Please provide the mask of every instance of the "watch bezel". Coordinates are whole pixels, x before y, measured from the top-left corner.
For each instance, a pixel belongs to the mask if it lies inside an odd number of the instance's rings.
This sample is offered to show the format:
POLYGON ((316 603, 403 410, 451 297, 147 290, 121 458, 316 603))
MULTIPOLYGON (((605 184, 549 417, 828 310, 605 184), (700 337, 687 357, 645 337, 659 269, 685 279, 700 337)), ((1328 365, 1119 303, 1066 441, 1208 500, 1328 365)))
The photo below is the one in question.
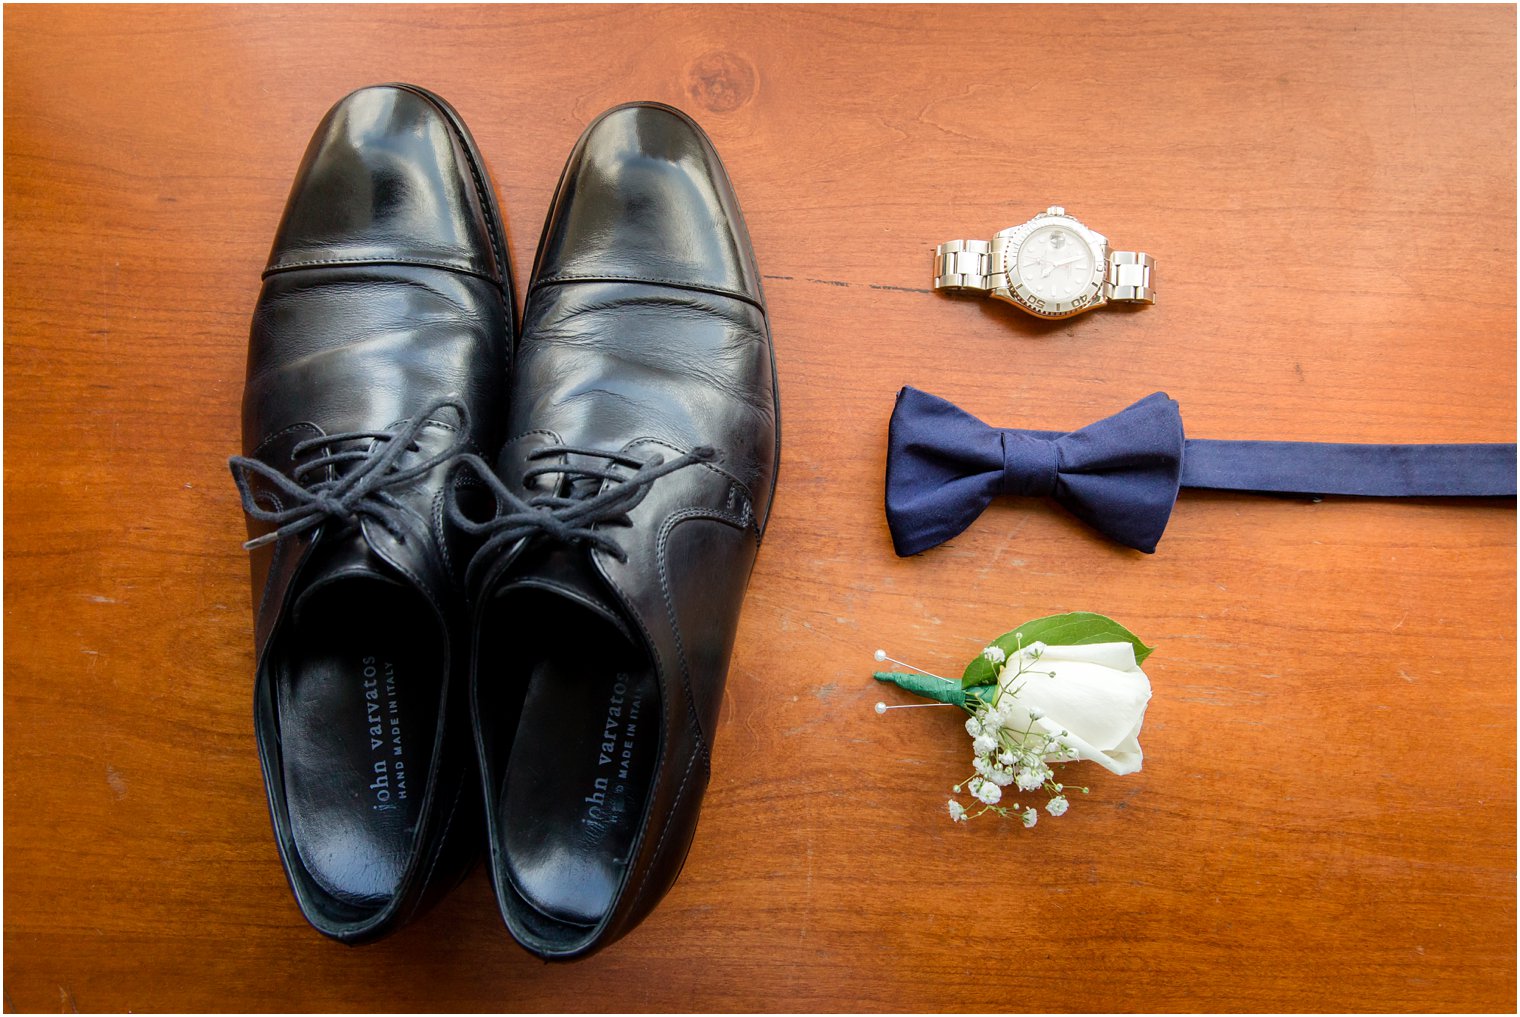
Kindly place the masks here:
POLYGON ((1072 216, 1062 213, 1044 212, 1015 227, 999 232, 994 239, 1003 241, 997 247, 1001 257, 997 270, 1008 299, 1027 312, 1039 317, 1053 320, 1073 316, 1103 305, 1106 301, 1104 293, 1107 270, 1107 241, 1105 237, 1088 228, 1072 216), (1036 231, 1050 225, 1060 225, 1072 230, 1089 248, 1093 257, 1093 272, 1081 291, 1068 300, 1050 301, 1038 296, 1020 281, 1017 271, 1017 259, 1024 242, 1036 231))

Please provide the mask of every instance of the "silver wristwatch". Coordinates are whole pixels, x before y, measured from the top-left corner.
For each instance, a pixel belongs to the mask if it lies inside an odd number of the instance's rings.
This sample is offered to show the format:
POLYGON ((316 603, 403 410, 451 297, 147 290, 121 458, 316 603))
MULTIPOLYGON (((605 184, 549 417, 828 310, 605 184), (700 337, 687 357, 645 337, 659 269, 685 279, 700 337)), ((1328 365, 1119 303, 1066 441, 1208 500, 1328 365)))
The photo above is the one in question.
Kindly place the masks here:
POLYGON ((1065 212, 1063 207, 1053 206, 1023 224, 1000 231, 990 241, 955 240, 935 248, 934 289, 955 292, 973 292, 1003 300, 1041 318, 1056 319, 1069 317, 1113 302, 1151 304, 1155 302, 1154 258, 1142 252, 1110 250, 1107 239, 1065 212))

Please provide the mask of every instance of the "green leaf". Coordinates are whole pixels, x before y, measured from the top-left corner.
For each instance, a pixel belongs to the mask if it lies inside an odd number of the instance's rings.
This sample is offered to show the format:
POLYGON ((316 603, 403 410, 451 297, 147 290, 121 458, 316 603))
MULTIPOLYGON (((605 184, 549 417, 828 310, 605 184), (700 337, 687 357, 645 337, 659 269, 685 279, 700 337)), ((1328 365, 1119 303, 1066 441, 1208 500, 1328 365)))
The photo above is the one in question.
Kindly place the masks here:
MULTIPOLYGON (((1029 621, 1004 634, 988 645, 996 645, 1011 657, 1019 647, 1038 641, 1051 645, 1079 645, 1127 641, 1133 645, 1137 664, 1142 663, 1154 649, 1146 646, 1135 635, 1111 618, 1091 612, 1072 612, 1029 621)), ((963 689, 994 683, 995 677, 993 665, 979 653, 966 667, 961 682, 963 689)))
POLYGON ((993 665, 983 655, 979 654, 965 668, 961 682, 962 686, 966 688, 994 682, 996 677, 993 665))

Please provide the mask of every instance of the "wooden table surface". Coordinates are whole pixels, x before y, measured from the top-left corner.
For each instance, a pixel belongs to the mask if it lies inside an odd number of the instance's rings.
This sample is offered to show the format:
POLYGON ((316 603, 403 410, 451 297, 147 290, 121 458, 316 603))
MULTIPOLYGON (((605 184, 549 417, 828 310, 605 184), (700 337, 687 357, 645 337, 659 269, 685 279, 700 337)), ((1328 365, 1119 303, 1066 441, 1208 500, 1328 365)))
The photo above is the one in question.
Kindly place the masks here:
POLYGON ((1005 426, 1078 427, 1161 388, 1179 400, 1192 436, 1347 441, 1514 441, 1516 413, 1516 16, 1513 7, 507 8, 7 8, 4 40, 5 192, 4 1003, 13 1010, 1513 1010, 1516 1004, 1515 513, 1511 498, 1466 503, 1299 500, 1184 492, 1154 557, 1107 544, 1052 504, 1000 502, 951 544, 906 561, 893 556, 881 507, 887 422, 897 388, 912 383, 1005 426), (356 86, 413 80, 451 99, 473 129, 502 198, 520 286, 562 161, 588 120, 615 102, 648 97, 685 107, 714 138, 741 195, 767 288, 783 395, 785 442, 775 512, 743 612, 702 823, 681 881, 648 922, 606 952, 574 966, 545 966, 510 942, 480 868, 434 912, 385 943, 349 950, 310 931, 288 893, 270 834, 251 727, 251 621, 240 509, 224 461, 237 447, 247 327, 263 263, 300 154, 327 107, 356 86), (969 742, 949 710, 875 714, 872 650, 954 671, 990 638, 1031 617, 1078 608, 1108 612, 1155 646, 1143 772, 1119 779, 1087 763, 1067 774, 1092 788, 1061 820, 952 826, 944 802, 969 761, 969 742), (1019 223, 1052 202, 1159 261, 1159 303, 1041 324, 1004 306, 929 292, 931 245, 1019 223))

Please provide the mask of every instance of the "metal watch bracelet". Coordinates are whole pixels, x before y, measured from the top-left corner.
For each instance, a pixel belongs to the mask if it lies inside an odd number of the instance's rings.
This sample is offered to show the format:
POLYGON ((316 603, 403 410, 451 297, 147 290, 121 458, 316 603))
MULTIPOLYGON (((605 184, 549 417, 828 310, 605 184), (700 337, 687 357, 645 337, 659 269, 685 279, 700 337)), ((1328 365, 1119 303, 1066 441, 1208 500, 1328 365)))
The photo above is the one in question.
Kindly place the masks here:
MULTIPOLYGON (((986 294, 1004 284, 1001 265, 995 265, 991 241, 956 240, 936 246, 933 289, 986 294)), ((1109 253, 1105 285, 1106 301, 1151 304, 1156 301, 1152 280, 1155 259, 1143 252, 1113 251, 1109 253)))

